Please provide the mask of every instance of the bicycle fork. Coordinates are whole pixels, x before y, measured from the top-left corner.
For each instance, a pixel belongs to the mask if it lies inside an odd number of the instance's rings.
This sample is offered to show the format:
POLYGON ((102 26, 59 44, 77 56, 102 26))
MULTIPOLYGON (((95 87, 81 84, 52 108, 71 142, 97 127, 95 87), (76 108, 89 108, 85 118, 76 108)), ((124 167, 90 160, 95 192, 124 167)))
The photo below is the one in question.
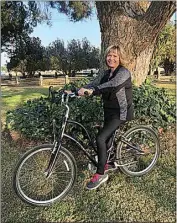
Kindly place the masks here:
POLYGON ((67 109, 66 114, 64 120, 62 124, 61 133, 62 134, 58 136, 59 141, 58 139, 58 141, 54 141, 54 147, 51 154, 48 166, 46 170, 45 171, 46 178, 49 178, 51 174, 57 159, 59 151, 60 151, 63 137, 67 121, 69 113, 69 107, 66 105, 65 105, 67 109))
POLYGON ((57 159, 58 154, 61 147, 61 142, 57 143, 59 142, 55 142, 54 145, 54 147, 51 154, 48 166, 46 170, 45 171, 46 178, 49 178, 51 174, 57 159))

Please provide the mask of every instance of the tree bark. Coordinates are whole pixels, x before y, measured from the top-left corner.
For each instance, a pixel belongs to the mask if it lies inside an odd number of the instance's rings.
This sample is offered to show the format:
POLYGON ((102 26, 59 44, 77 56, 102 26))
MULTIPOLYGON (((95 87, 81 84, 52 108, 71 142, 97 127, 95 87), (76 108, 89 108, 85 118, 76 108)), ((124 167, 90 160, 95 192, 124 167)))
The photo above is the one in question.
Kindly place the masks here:
POLYGON ((97 1, 96 6, 100 25, 101 37, 101 47, 102 59, 101 63, 102 67, 99 77, 95 79, 93 83, 97 83, 101 78, 103 74, 102 70, 105 69, 105 65, 104 52, 107 47, 114 44, 119 45, 123 52, 124 58, 125 63, 127 68, 131 71, 133 79, 136 85, 141 85, 145 80, 149 70, 149 66, 150 62, 153 52, 157 37, 159 33, 165 25, 173 13, 175 12, 176 6, 175 2, 169 1, 163 1, 151 2, 148 7, 146 12, 137 1, 97 1))

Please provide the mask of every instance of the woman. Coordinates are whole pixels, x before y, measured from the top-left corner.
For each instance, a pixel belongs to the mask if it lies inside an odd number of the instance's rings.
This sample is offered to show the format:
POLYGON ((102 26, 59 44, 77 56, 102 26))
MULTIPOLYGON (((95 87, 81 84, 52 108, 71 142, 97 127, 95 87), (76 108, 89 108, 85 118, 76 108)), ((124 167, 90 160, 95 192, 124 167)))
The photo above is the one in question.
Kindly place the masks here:
POLYGON ((85 95, 84 92, 87 91, 89 95, 102 95, 103 100, 104 116, 104 126, 98 134, 96 140, 97 144, 98 156, 98 165, 96 173, 87 184, 86 188, 90 190, 95 189, 108 180, 108 176, 106 173, 108 168, 107 161, 107 143, 115 130, 127 121, 133 118, 132 90, 131 75, 130 71, 123 66, 121 50, 118 46, 112 45, 106 49, 105 54, 106 65, 107 65, 109 69, 105 71, 105 73, 100 82, 96 87, 92 87, 92 83, 83 88, 79 89, 78 95, 83 96, 85 95))

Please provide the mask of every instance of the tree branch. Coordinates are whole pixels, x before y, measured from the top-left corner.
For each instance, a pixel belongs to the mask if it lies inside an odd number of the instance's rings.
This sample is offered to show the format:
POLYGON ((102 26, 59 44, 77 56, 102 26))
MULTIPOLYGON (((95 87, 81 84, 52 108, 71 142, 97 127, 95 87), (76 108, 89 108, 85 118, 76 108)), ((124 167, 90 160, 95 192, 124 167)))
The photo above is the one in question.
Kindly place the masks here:
POLYGON ((176 10, 176 2, 174 1, 153 1, 144 15, 144 17, 143 19, 150 25, 157 28, 160 28, 164 26, 168 20, 173 14, 176 10))

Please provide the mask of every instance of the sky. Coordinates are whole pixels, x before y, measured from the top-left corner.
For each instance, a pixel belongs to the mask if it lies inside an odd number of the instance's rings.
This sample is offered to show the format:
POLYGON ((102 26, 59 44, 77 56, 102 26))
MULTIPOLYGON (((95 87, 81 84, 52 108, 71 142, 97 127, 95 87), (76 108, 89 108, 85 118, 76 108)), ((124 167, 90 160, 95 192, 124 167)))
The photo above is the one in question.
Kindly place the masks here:
POLYGON ((85 21, 77 22, 73 22, 69 21, 69 18, 63 14, 59 13, 55 10, 52 15, 52 25, 51 27, 46 24, 40 25, 38 27, 34 28, 34 32, 30 36, 40 37, 44 46, 46 46, 50 43, 58 38, 64 40, 67 45, 67 41, 69 41, 73 39, 78 39, 80 40, 85 37, 90 41, 93 46, 99 47, 101 42, 101 38, 99 24, 99 23, 95 14, 91 19, 85 19, 85 21))
MULTIPOLYGON (((71 41, 73 39, 77 39, 81 40, 86 37, 93 46, 98 47, 100 48, 101 42, 101 35, 100 31, 99 22, 95 13, 91 18, 81 22, 76 22, 74 23, 69 20, 68 17, 63 14, 57 12, 57 10, 52 10, 52 17, 51 19, 52 25, 51 27, 46 24, 47 23, 39 24, 35 27, 33 32, 30 36, 36 37, 40 37, 43 46, 47 46, 58 38, 64 41, 67 45, 67 41, 71 41)), ((4 66, 9 59, 8 59, 6 54, 2 52, 1 57, 1 66, 4 66)), ((172 19, 174 22, 175 18, 175 15, 173 15, 172 19)))

